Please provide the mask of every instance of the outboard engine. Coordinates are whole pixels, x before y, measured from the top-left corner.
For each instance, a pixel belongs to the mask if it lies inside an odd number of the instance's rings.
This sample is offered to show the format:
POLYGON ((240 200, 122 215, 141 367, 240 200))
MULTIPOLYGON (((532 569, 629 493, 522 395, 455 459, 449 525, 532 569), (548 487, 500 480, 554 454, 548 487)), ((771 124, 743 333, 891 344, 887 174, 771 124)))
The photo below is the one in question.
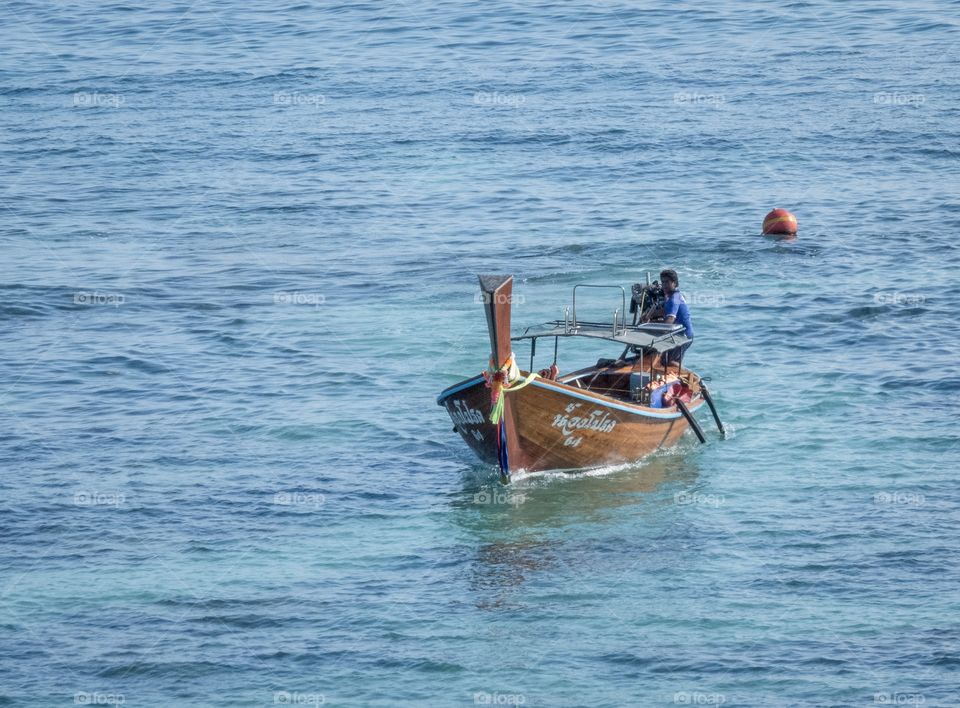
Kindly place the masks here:
POLYGON ((655 281, 651 284, 636 283, 632 287, 632 295, 629 310, 634 316, 634 324, 636 324, 655 309, 663 305, 665 300, 665 296, 661 285, 659 281, 655 281))

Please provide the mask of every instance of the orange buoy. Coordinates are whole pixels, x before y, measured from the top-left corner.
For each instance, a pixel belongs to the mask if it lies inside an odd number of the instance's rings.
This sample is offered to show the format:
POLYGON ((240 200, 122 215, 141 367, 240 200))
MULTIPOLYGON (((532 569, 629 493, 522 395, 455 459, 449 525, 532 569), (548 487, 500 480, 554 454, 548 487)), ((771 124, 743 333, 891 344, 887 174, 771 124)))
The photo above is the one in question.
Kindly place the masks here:
POLYGON ((767 214, 763 221, 762 228, 763 235, 794 235, 797 233, 798 225, 796 217, 786 209, 779 208, 775 208, 767 214))

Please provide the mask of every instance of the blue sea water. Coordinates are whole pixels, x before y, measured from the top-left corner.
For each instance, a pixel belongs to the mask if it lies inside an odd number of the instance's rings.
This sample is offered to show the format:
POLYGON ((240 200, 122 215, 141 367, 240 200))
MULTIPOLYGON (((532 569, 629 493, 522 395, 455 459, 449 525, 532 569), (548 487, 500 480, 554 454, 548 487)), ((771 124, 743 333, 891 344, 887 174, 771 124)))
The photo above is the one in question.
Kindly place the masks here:
MULTIPOLYGON (((720 705, 960 705, 960 438, 957 433, 960 188, 960 2, 417 2, 43 2, 12 0, 0 6, 0 244, 0 705, 720 705), (439 390, 484 368, 488 350, 475 273, 516 274, 515 327, 559 317, 576 282, 632 283, 665 266, 678 269, 699 335, 687 362, 711 381, 731 437, 692 440, 633 465, 586 474, 528 477, 505 489, 469 452, 434 399, 439 390), (800 220, 800 239, 777 243, 757 235, 765 212, 790 207, 800 220)), ((616 352, 561 350, 564 370, 616 352)), ((606 317, 616 304, 598 294, 585 305, 606 317)))

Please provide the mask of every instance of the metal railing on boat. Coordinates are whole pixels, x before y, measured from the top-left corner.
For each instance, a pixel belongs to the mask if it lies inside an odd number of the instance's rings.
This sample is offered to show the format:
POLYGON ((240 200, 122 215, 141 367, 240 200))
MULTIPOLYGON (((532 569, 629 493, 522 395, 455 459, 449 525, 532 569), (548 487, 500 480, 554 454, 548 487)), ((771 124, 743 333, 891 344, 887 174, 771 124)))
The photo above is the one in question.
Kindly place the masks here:
MULTIPOLYGON (((573 287, 573 299, 572 326, 575 331, 578 327, 577 318, 577 306, 576 301, 578 288, 612 289, 611 288, 620 290, 622 299, 621 308, 614 310, 612 334, 615 337, 623 331, 622 326, 618 329, 618 322, 620 313, 626 313, 626 295, 625 290, 622 286, 605 284, 595 284, 579 283, 573 287)), ((565 307, 565 333, 569 333, 569 327, 566 323, 567 319, 567 310, 565 307)))

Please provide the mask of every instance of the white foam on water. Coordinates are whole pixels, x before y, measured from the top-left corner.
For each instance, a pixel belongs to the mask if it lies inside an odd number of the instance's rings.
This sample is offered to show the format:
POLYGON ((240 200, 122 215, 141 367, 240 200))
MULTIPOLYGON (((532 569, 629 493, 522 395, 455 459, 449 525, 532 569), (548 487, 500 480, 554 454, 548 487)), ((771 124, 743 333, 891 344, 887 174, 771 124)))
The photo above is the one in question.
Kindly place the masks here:
POLYGON ((687 447, 682 440, 670 447, 659 449, 634 461, 583 469, 560 469, 537 471, 529 471, 521 469, 511 474, 510 484, 513 486, 521 482, 533 480, 571 480, 595 477, 606 477, 624 471, 640 467, 654 459, 674 455, 687 447))

